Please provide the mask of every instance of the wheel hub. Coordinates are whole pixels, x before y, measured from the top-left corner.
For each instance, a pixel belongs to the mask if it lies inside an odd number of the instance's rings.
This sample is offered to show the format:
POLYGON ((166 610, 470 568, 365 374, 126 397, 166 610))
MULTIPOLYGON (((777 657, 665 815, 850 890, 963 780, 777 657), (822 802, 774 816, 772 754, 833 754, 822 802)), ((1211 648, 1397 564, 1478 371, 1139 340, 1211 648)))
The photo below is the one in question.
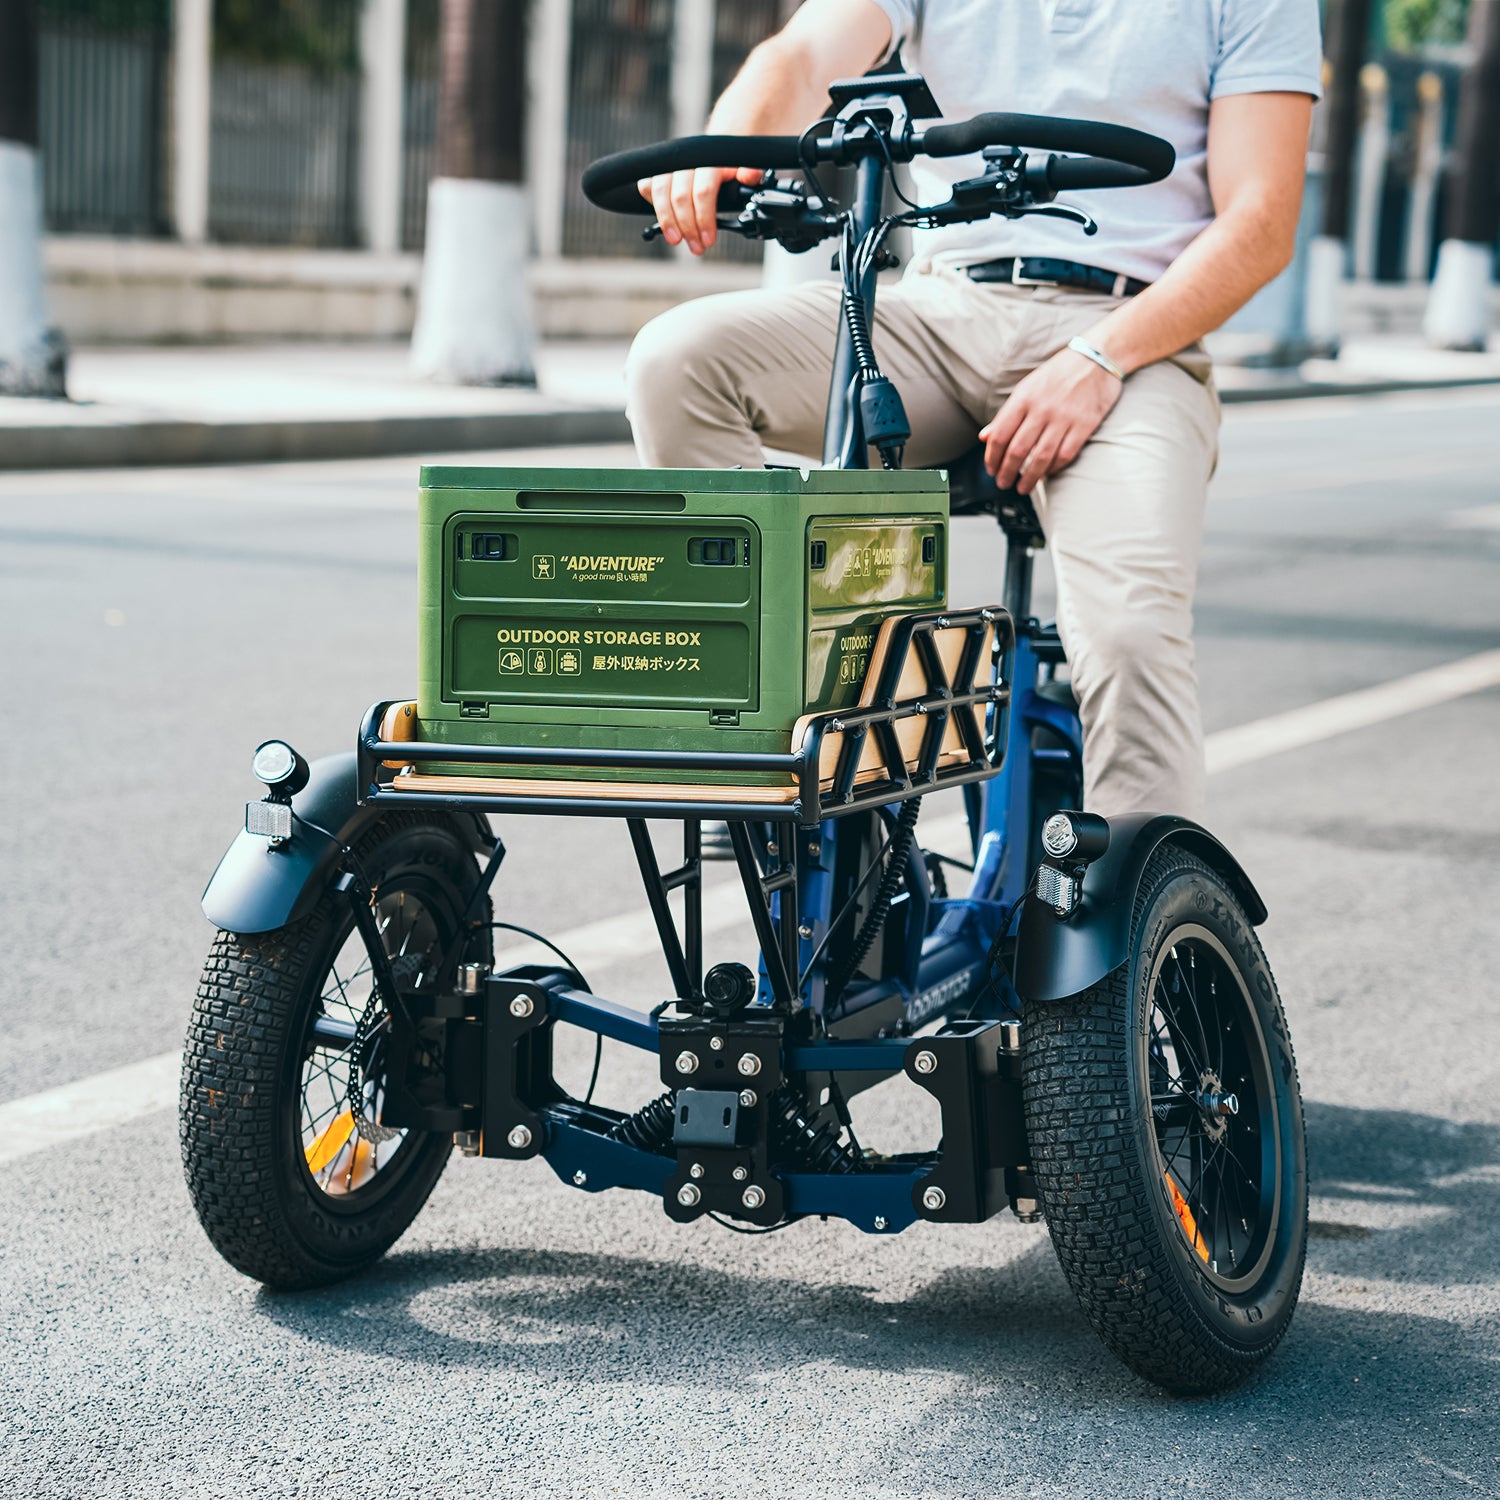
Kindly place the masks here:
POLYGON ((1239 1103, 1236 1093, 1224 1090, 1220 1080, 1211 1070, 1200 1075, 1199 1088, 1194 1100, 1201 1114, 1204 1131, 1210 1139, 1217 1141, 1225 1135, 1228 1129, 1228 1120, 1239 1113, 1239 1103))

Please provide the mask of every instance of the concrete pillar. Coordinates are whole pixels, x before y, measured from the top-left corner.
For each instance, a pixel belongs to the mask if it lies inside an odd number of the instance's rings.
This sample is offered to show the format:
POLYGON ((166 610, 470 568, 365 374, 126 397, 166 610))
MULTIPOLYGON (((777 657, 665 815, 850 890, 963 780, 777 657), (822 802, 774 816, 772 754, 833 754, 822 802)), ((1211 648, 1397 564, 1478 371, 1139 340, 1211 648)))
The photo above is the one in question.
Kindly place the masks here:
MULTIPOLYGON (((702 134, 712 105, 712 71, 716 0, 675 0, 671 70, 671 132, 673 136, 702 134)), ((673 250, 675 257, 688 261, 694 258, 684 243, 673 250)))
POLYGON ((37 42, 34 7, 25 0, 0 0, 0 395, 65 397, 66 347, 59 333, 50 326, 42 259, 42 213, 41 176, 37 150, 37 42))
POLYGON ((1355 278, 1373 281, 1376 269, 1382 197, 1390 147, 1390 104, 1389 75, 1379 64, 1371 63, 1362 68, 1360 78, 1364 109, 1360 132, 1354 194, 1353 265, 1355 278))
POLYGON ((527 119, 525 134, 525 172, 533 216, 535 253, 542 258, 556 258, 562 255, 564 213, 567 189, 567 144, 573 0, 532 0, 528 18, 527 119))
POLYGON ((368 250, 392 254, 400 248, 404 117, 406 0, 364 0, 360 31, 362 76, 360 158, 360 200, 362 240, 368 250))
POLYGON ((1417 82, 1418 114, 1415 124, 1414 167, 1411 183, 1404 263, 1405 278, 1409 282, 1423 283, 1427 281, 1431 264, 1434 229, 1434 208, 1443 155, 1442 127, 1443 83, 1437 73, 1423 72, 1417 82))
POLYGON ((173 222, 178 238, 188 243, 200 243, 207 239, 211 116, 210 109, 212 30, 212 0, 176 0, 173 7, 172 190, 173 222))
POLYGON ((701 134, 712 105, 712 74, 716 0, 675 0, 671 79, 672 131, 673 136, 701 134))

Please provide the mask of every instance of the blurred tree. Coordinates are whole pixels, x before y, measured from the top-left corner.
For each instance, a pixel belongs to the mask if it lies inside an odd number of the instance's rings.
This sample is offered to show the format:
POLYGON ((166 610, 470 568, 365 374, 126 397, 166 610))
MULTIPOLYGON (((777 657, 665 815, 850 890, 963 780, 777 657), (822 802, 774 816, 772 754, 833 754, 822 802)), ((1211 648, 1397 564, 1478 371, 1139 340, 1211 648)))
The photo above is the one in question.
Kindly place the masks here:
POLYGON ((429 187, 426 243, 413 348, 413 368, 430 378, 466 384, 534 384, 532 315, 526 277, 530 243, 529 216, 523 178, 523 129, 526 107, 526 0, 443 0, 441 16, 441 75, 438 110, 437 173, 429 187))
POLYGON ((359 8, 349 0, 214 0, 214 50, 217 55, 244 61, 300 64, 315 72, 334 72, 358 66, 357 26, 351 24, 351 10, 359 8))
POLYGON ((1386 0, 1385 22, 1388 44, 1398 52, 1415 52, 1427 45, 1452 45, 1464 40, 1470 0, 1386 0))
POLYGON ((41 181, 37 152, 37 32, 34 0, 0 0, 0 394, 55 397, 65 396, 66 349, 59 333, 49 325, 41 244, 42 222, 41 181))

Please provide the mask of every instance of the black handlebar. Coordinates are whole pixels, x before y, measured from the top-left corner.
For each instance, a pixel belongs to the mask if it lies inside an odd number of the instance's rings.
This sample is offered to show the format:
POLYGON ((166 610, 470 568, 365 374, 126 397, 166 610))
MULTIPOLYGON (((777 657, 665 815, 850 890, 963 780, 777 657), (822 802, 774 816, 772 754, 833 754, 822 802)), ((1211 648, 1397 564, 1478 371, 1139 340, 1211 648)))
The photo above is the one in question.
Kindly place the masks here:
POLYGON ((1175 150, 1167 141, 1132 128, 1100 122, 1009 113, 986 113, 952 125, 935 124, 922 133, 917 152, 934 157, 949 157, 976 153, 988 146, 1012 146, 1075 154, 1052 164, 1051 181, 1054 187, 1076 190, 1145 184, 1165 179, 1175 164, 1175 150))
MULTIPOLYGON (((937 124, 887 143, 894 160, 908 160, 917 155, 948 157, 977 153, 987 146, 1010 146, 1076 154, 1051 161, 1049 183, 1059 191, 1146 185, 1166 178, 1176 161, 1173 147, 1164 140, 1132 128, 1099 122, 1007 113, 988 113, 951 125, 937 124)), ((584 195, 598 207, 615 212, 648 215, 654 211, 635 187, 639 179, 699 167, 747 167, 768 170, 797 168, 804 164, 798 137, 706 135, 680 138, 610 155, 592 163, 582 175, 584 195)), ((846 148, 837 147, 829 137, 814 137, 806 142, 816 164, 855 159, 846 148)))
POLYGON ((584 194, 595 206, 615 212, 646 215, 655 213, 652 207, 640 194, 636 185, 640 179, 700 167, 747 167, 768 170, 797 168, 802 164, 797 136, 701 135, 680 138, 605 156, 589 165, 581 176, 584 194))

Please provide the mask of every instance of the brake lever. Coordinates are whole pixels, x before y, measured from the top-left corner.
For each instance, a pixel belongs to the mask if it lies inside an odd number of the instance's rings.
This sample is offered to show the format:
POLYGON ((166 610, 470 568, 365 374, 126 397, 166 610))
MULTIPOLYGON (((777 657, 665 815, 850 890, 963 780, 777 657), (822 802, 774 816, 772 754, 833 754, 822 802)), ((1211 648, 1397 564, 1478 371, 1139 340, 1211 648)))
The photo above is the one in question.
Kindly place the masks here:
POLYGON ((1089 214, 1070 205, 1053 203, 1022 208, 1012 217, 1019 217, 1034 214, 1058 218, 1079 224, 1087 236, 1092 236, 1098 232, 1098 224, 1089 214))

